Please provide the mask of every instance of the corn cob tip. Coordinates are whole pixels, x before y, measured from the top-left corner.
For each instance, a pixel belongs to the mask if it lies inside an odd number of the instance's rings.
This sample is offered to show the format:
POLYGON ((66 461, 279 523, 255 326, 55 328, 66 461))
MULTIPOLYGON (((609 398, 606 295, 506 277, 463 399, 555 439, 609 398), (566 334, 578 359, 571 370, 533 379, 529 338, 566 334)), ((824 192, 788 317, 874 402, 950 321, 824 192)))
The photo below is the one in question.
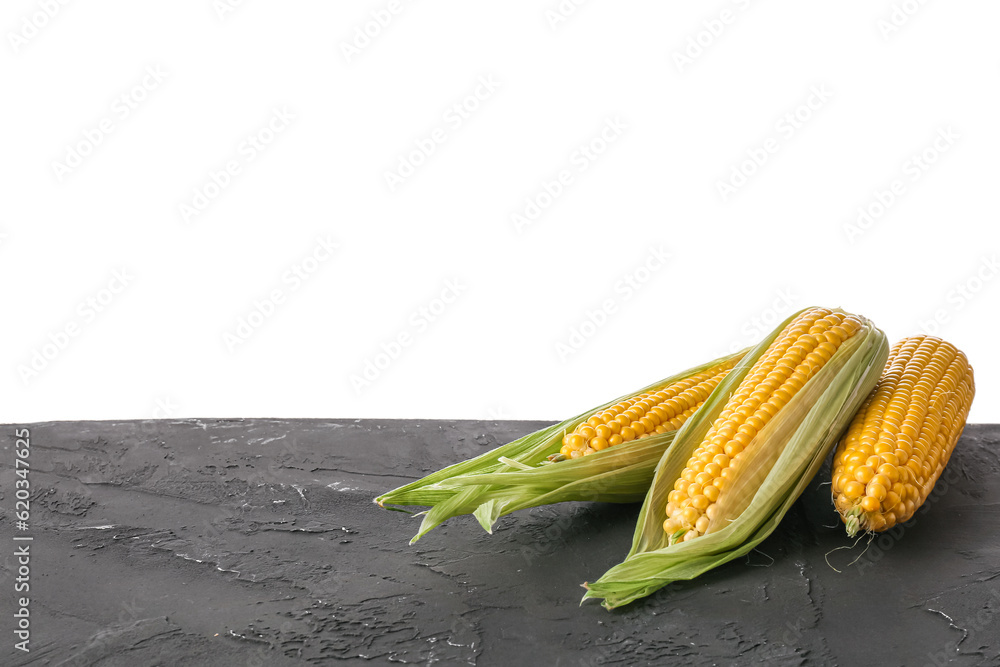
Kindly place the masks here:
POLYGON ((854 538, 861 530, 861 521, 860 516, 861 512, 860 508, 855 508, 848 512, 848 513, 844 518, 845 527, 849 537, 854 538))

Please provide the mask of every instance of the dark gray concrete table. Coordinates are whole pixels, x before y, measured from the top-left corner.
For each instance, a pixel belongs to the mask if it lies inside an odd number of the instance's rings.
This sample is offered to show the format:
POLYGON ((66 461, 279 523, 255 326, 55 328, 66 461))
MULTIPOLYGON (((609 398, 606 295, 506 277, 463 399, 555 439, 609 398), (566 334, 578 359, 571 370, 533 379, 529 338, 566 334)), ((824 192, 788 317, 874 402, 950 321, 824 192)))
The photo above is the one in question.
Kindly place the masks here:
POLYGON ((567 504, 520 512, 501 520, 494 535, 486 535, 470 516, 453 519, 410 548, 418 519, 373 505, 374 495, 541 427, 537 422, 286 420, 263 419, 44 423, 25 425, 31 432, 31 506, 30 537, 31 654, 12 649, 15 600, 13 426, 3 428, 2 509, 4 540, 0 607, 4 628, 0 663, 22 665, 271 665, 356 663, 586 665, 614 664, 781 665, 999 665, 1000 650, 1000 426, 969 425, 928 509, 901 530, 848 550, 827 552, 850 543, 832 513, 824 470, 771 537, 749 556, 612 613, 594 603, 578 606, 583 581, 596 578, 626 553, 639 505, 567 504))

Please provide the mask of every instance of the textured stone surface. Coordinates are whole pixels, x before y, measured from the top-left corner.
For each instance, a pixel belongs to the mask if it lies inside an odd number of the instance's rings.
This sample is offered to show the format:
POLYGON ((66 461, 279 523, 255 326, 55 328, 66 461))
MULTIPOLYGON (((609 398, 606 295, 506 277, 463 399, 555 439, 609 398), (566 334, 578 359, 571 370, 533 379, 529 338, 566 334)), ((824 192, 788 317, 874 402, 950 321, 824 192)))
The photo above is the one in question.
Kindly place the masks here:
MULTIPOLYGON (((542 426, 535 422, 324 420, 183 420, 30 424, 32 447, 32 651, 29 657, 12 650, 13 557, 2 556, 0 612, 6 621, 0 663, 22 665, 261 665, 357 663, 599 665, 663 664, 670 658, 689 665, 772 665, 1000 665, 1000 426, 969 425, 928 510, 899 532, 828 553, 849 543, 830 506, 825 469, 761 549, 690 582, 677 583, 645 600, 610 613, 594 602, 578 607, 582 582, 599 576, 626 553, 639 507, 576 503, 523 511, 502 519, 494 535, 486 535, 470 516, 453 519, 410 548, 419 519, 380 509, 370 501, 377 494, 457 460, 467 458, 542 426)), ((11 554, 14 426, 5 426, 0 440, 7 463, 0 472, 5 553, 11 554)))

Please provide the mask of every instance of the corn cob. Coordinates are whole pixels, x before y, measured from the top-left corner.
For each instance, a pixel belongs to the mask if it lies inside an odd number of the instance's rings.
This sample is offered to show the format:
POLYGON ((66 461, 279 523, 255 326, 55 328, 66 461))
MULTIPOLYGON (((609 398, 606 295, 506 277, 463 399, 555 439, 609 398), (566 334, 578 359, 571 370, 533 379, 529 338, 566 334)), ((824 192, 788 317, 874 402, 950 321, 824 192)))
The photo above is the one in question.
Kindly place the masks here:
POLYGON ((594 414, 564 437, 559 456, 563 458, 576 458, 582 455, 589 455, 613 446, 678 429, 697 410, 712 391, 733 367, 739 359, 731 359, 708 369, 654 390, 642 392, 594 414))
POLYGON ((931 336, 918 336, 904 339, 893 346, 882 377, 858 412, 836 450, 832 478, 832 489, 836 507, 851 537, 861 530, 879 532, 908 520, 927 498, 948 461, 963 429, 975 391, 973 371, 965 355, 951 344, 931 336))
MULTIPOLYGON (((727 486, 737 473, 743 459, 749 455, 756 436, 805 384, 836 352, 843 343, 862 328, 861 321, 856 317, 823 309, 812 309, 803 313, 782 332, 779 338, 754 365, 693 453, 669 494, 663 528, 672 541, 678 539, 690 540, 706 533, 712 526, 727 486)), ((717 530, 722 523, 715 521, 714 526, 717 530)))
POLYGON ((721 380, 736 366, 746 349, 683 372, 564 421, 531 434, 475 458, 448 467, 374 499, 380 506, 429 505, 420 528, 412 543, 450 517, 471 512, 488 533, 499 517, 519 509, 563 501, 635 502, 643 498, 662 453, 672 441, 676 428, 692 415, 721 380))
POLYGON ((625 559, 587 587, 585 598, 602 598, 609 609, 645 596, 671 582, 691 578, 751 551, 777 527, 778 523, 805 488, 876 382, 889 352, 885 335, 867 320, 841 311, 813 308, 793 315, 746 355, 709 396, 702 407, 681 427, 660 461, 640 514, 631 548, 625 559))

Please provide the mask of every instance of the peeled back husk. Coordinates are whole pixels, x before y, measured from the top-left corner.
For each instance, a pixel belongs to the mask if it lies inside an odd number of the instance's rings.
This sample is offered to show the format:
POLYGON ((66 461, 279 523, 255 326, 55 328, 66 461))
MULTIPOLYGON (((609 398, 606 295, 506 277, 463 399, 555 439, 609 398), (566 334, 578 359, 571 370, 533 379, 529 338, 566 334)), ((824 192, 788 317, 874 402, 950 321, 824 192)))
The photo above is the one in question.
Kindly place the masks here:
POLYGON ((520 509, 566 501, 586 501, 624 503, 641 501, 646 494, 657 464, 666 448, 673 442, 675 430, 620 444, 586 456, 554 462, 548 459, 559 454, 565 436, 591 416, 627 398, 679 381, 728 361, 740 359, 748 350, 742 350, 669 377, 584 412, 560 423, 539 430, 470 460, 455 464, 375 498, 381 507, 421 505, 432 507, 423 514, 423 521, 411 544, 450 517, 472 513, 488 533, 500 517, 520 509))
POLYGON ((771 533, 820 468, 830 450, 876 382, 889 352, 885 334, 863 317, 861 329, 841 345, 826 364, 812 376, 773 419, 755 436, 754 444, 746 449, 750 456, 740 465, 740 474, 729 487, 706 534, 670 545, 663 526, 667 496, 695 449, 757 360, 802 310, 778 326, 769 336, 751 350, 710 395, 701 409, 678 430, 673 442, 660 460, 639 517, 631 549, 623 562, 607 571, 600 579, 583 585, 588 589, 583 599, 602 598, 604 607, 612 609, 648 595, 674 581, 690 579, 752 550, 771 533))

